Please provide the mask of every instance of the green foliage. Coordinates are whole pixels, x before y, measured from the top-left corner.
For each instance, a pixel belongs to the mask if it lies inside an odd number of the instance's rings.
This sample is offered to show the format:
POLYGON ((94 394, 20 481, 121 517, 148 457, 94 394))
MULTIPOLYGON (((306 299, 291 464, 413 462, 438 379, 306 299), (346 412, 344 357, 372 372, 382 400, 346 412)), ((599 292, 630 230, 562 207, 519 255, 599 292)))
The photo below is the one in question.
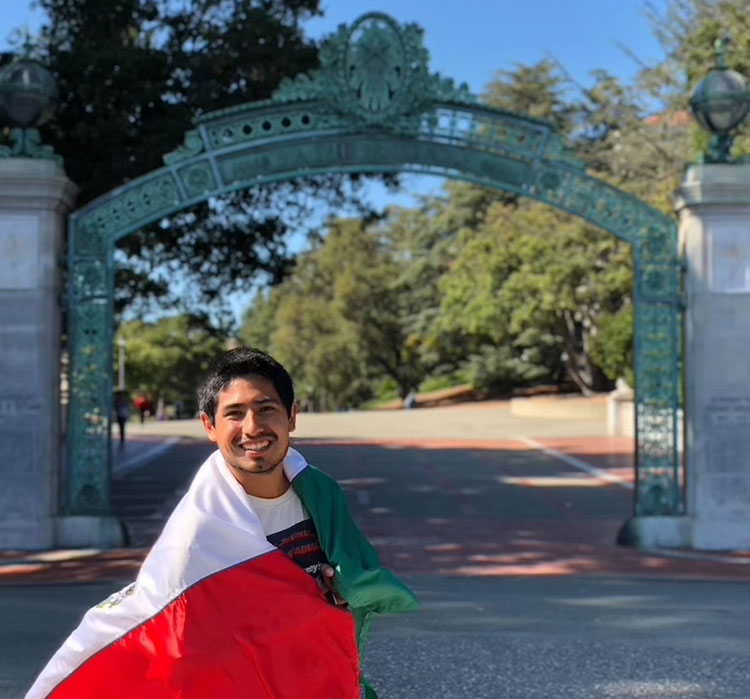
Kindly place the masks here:
MULTIPOLYGON (((465 183, 446 184, 443 197, 426 198, 417 210, 394 209, 376 226, 352 221, 335 223, 318 247, 302 258, 290 278, 274 290, 274 331, 270 335, 272 348, 291 365, 315 405, 346 406, 387 377, 398 384, 401 397, 428 378, 460 374, 482 392, 504 394, 516 386, 545 382, 573 381, 583 391, 607 390, 613 384, 591 353, 592 341, 600 333, 599 320, 629 304, 632 292, 632 261, 629 246, 581 221, 550 208, 465 183)), ((565 101, 565 79, 549 61, 501 74, 486 93, 495 105, 522 111, 534 102, 536 116, 553 120, 568 133, 583 155, 613 180, 618 177, 643 190, 654 169, 623 171, 620 161, 622 130, 637 120, 638 109, 618 82, 602 72, 582 102, 565 101)), ((264 329, 270 326, 259 319, 270 307, 262 298, 247 319, 264 329)), ((648 163, 654 155, 642 152, 639 162, 648 163)))
MULTIPOLYGON (((54 119, 42 127, 44 141, 63 156, 67 173, 80 189, 78 206, 162 165, 162 156, 181 144, 195 114, 268 98, 283 79, 317 67, 317 46, 303 35, 303 20, 319 13, 319 0, 205 0, 176 3, 168 0, 38 0, 45 17, 37 42, 36 53, 50 68, 60 87, 60 103, 54 119)), ((132 315, 147 310, 178 307, 227 315, 227 300, 233 291, 248 290, 248 279, 260 272, 259 278, 277 282, 287 273, 291 260, 284 241, 290 226, 303 231, 313 206, 337 206, 349 198, 342 185, 355 179, 334 175, 234 194, 190 209, 118 241, 116 312, 130 309, 132 315), (169 282, 181 278, 191 293, 171 292, 169 282)))
POLYGON ((275 329, 275 317, 278 307, 279 295, 271 289, 264 289, 256 295, 251 306, 246 311, 239 334, 239 338, 245 345, 254 347, 264 350, 271 346, 271 337, 275 329))
POLYGON ((172 404, 182 404, 184 412, 193 413, 197 410, 196 391, 216 357, 224 348, 224 341, 203 317, 184 314, 165 318, 153 323, 135 321, 122 325, 116 335, 116 341, 125 340, 126 385, 131 397, 143 393, 152 398, 155 404, 157 400, 172 404))
POLYGON ((268 336, 271 351, 286 364, 295 377, 300 396, 317 408, 345 408, 355 405, 378 392, 386 378, 402 398, 429 374, 437 347, 426 345, 424 331, 432 323, 430 313, 437 307, 431 296, 437 294, 436 258, 424 252, 441 246, 425 244, 430 235, 420 212, 394 212, 388 223, 367 227, 359 220, 338 220, 330 225, 327 236, 310 251, 299 258, 294 273, 267 297, 261 297, 248 313, 241 335, 245 341, 268 336), (270 318, 271 306, 273 310, 273 322, 269 324, 259 318, 270 318))
POLYGON ((590 339, 596 334, 598 317, 602 311, 618 309, 631 292, 632 280, 629 248, 612 237, 577 220, 538 204, 524 203, 517 207, 498 203, 490 209, 484 223, 477 230, 465 232, 460 252, 440 283, 444 292, 438 329, 471 337, 474 347, 468 366, 474 385, 492 390, 507 390, 508 386, 542 381, 559 380, 564 373, 584 391, 606 389, 607 383, 590 354, 590 339))
POLYGON ((634 310, 632 305, 625 305, 614 313, 602 313, 599 319, 599 333, 592 338, 591 351, 592 357, 610 379, 624 378, 630 387, 635 387, 635 377, 633 365, 634 317, 634 310))
POLYGON ((425 393, 442 390, 464 385, 469 381, 465 372, 458 371, 453 373, 444 375, 432 376, 427 378, 419 385, 419 393, 425 393))
POLYGON ((58 80, 61 98, 56 117, 45 128, 45 138, 64 156, 68 173, 81 189, 80 204, 160 165, 162 154, 182 143, 182 135, 198 110, 208 111, 268 97, 283 77, 313 68, 317 63, 317 48, 302 37, 300 21, 318 12, 318 0, 203 0, 193 3, 176 3, 164 0, 38 0, 47 17, 41 29, 38 49, 58 80))
POLYGON ((397 382, 391 377, 386 377, 376 383, 374 391, 375 401, 379 402, 396 399, 399 397, 399 387, 397 382))
POLYGON ((569 132, 573 108, 564 98, 566 79, 559 68, 550 59, 544 59, 533 65, 517 64, 512 71, 502 70, 497 72, 494 78, 487 87, 483 95, 483 100, 492 107, 503 109, 551 122, 561 133, 569 132))

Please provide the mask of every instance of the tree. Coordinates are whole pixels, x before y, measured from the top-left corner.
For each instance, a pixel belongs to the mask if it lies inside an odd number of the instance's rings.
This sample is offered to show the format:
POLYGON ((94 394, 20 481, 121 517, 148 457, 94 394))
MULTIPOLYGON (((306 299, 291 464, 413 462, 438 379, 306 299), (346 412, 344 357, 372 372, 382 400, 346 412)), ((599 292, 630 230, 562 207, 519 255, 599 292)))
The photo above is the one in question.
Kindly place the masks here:
POLYGON ((583 391, 602 390, 608 383, 591 356, 591 338, 597 334, 599 313, 604 310, 617 310, 628 296, 632 282, 626 246, 610 236, 541 205, 525 202, 517 207, 499 203, 492 207, 483 226, 464 234, 461 249, 449 272, 441 279, 444 295, 441 317, 437 329, 472 337, 468 372, 482 385, 496 389, 543 380, 559 381, 564 374, 583 391))
POLYGON ((565 91, 568 86, 567 78, 556 64, 547 58, 533 65, 517 63, 513 71, 504 70, 498 71, 483 93, 483 101, 492 107, 508 110, 551 122, 559 132, 564 134, 569 132, 575 107, 565 99, 565 91))
MULTIPOLYGON (((37 53, 53 72, 60 88, 60 103, 54 120, 42 127, 44 140, 64 157, 67 173, 80 186, 79 205, 161 165, 161 156, 179 146, 196 113, 268 98, 282 79, 317 67, 317 46, 303 36, 303 21, 319 12, 319 0, 203 0, 187 3, 158 0, 40 0, 39 5, 47 16, 38 39, 37 53)), ((194 298, 182 302, 192 309, 225 309, 230 292, 247 288, 248 278, 260 271, 273 282, 285 276, 291 257, 283 241, 289 227, 309 219, 310 208, 330 200, 335 205, 347 198, 342 183, 357 180, 347 176, 331 176, 231 195, 199 206, 127 237, 118 243, 116 311, 135 303, 174 304, 168 296, 170 280, 178 277, 197 290, 194 298)))
MULTIPOLYGON (((455 253, 439 283, 443 296, 433 327, 432 338, 448 337, 466 353, 460 365, 476 386, 492 391, 506 391, 517 384, 568 379, 585 392, 609 388, 610 381, 592 355, 593 339, 600 334, 599 319, 629 303, 632 292, 632 264, 628 246, 579 220, 545 206, 511 196, 485 195, 475 220, 466 222, 453 246, 455 253)), ((654 195, 654 157, 638 128, 644 116, 632 93, 603 71, 595 72, 593 86, 574 95, 571 82, 560 68, 548 60, 532 66, 518 65, 514 71, 500 71, 483 96, 493 106, 529 114, 552 122, 596 176, 654 195)), ((443 218, 450 218, 455 203, 452 191, 444 204, 443 218)), ((471 185, 463 186, 478 194, 483 191, 471 185)), ((661 160, 662 169, 674 174, 661 160)))
POLYGON ((61 97, 56 117, 44 129, 45 138, 65 157, 66 169, 81 190, 79 200, 82 204, 130 179, 161 165, 161 155, 182 143, 182 136, 194 114, 268 97, 282 78, 317 66, 317 47, 304 39, 299 22, 318 12, 318 0, 202 0, 192 3, 176 3, 165 0, 39 0, 48 18, 41 30, 38 49, 57 79, 61 97))
POLYGON ((266 287, 256 295, 244 315, 239 335, 240 340, 246 345, 265 350, 271 346, 271 338, 275 330, 276 324, 275 320, 280 298, 276 288, 266 287))
POLYGON ((292 274, 269 294, 259 297, 247 313, 241 337, 250 342, 269 339, 272 352, 283 361, 294 375, 301 395, 316 409, 342 408, 357 405, 373 394, 374 386, 387 379, 394 383, 401 398, 417 387, 431 369, 421 334, 428 323, 421 314, 436 306, 435 298, 437 275, 423 249, 415 248, 416 239, 424 243, 428 237, 418 223, 421 215, 408 212, 393 213, 383 224, 367 226, 362 220, 340 220, 329 223, 327 234, 307 253, 301 255, 292 274))
POLYGON ((151 324, 138 320, 122 325, 117 334, 117 340, 124 340, 126 348, 126 373, 128 390, 131 394, 144 393, 161 404, 181 404, 185 414, 193 414, 197 409, 196 391, 217 355, 224 349, 224 341, 210 325, 205 317, 184 314, 165 318, 151 324))
POLYGON ((276 318, 276 329, 271 343, 280 357, 286 357, 303 377, 312 396, 325 396, 317 402, 342 407, 358 403, 371 392, 369 380, 376 377, 388 376, 396 382, 403 398, 423 378, 419 359, 409 346, 408 334, 399 312, 398 268, 377 232, 370 230, 360 220, 341 220, 330 224, 328 234, 319 246, 301 258, 293 276, 278 289, 281 297, 276 318))

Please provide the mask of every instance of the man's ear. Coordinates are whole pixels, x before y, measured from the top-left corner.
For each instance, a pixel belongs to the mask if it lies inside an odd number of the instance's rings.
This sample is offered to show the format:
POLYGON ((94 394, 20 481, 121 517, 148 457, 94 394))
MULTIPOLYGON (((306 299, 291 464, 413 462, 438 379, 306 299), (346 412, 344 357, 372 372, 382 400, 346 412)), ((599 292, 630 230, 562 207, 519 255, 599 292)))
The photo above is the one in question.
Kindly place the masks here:
POLYGON ((211 419, 205 412, 201 412, 200 416, 205 430, 207 434, 209 439, 213 442, 217 441, 214 422, 211 419))
POLYGON ((298 402, 294 402, 291 407, 291 414, 289 420, 289 433, 293 432, 296 428, 296 420, 299 408, 298 402))

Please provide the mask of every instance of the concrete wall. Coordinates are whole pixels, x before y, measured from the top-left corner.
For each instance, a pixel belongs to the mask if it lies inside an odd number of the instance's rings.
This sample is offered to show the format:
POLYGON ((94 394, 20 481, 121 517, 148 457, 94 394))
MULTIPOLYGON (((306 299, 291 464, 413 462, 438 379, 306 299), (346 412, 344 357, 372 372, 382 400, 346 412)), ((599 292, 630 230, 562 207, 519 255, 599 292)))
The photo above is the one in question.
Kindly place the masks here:
POLYGON ((603 425, 607 418, 607 395, 585 396, 575 394, 570 395, 536 396, 510 399, 511 412, 514 416, 540 418, 601 421, 603 425))

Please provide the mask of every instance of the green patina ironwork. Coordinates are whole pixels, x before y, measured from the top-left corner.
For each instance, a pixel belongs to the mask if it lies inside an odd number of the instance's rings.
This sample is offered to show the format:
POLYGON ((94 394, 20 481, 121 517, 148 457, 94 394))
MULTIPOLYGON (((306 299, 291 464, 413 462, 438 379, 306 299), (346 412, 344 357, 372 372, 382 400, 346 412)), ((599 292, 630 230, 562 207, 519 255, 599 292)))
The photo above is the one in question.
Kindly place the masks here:
POLYGON ((314 174, 337 172, 413 172, 443 175, 530 197, 581 217, 633 245, 635 262, 637 449, 635 513, 640 515, 684 513, 678 421, 680 336, 679 269, 676 222, 641 201, 587 175, 582 164, 568 151, 550 123, 481 105, 466 89, 428 72, 428 57, 417 25, 402 26, 386 15, 371 13, 340 29, 322 47, 320 69, 282 84, 271 99, 198 116, 182 145, 164 157, 165 166, 125 185, 75 212, 70 218, 68 291, 71 353, 71 388, 67 509, 70 514, 106 513, 109 505, 113 252, 114 242, 148 224, 209 198, 244 188, 314 174))
POLYGON ((42 143, 40 134, 37 129, 21 128, 15 128, 10 131, 11 146, 0 146, 0 158, 17 158, 22 157, 53 160, 61 165, 63 164, 62 157, 54 152, 52 146, 42 143))

